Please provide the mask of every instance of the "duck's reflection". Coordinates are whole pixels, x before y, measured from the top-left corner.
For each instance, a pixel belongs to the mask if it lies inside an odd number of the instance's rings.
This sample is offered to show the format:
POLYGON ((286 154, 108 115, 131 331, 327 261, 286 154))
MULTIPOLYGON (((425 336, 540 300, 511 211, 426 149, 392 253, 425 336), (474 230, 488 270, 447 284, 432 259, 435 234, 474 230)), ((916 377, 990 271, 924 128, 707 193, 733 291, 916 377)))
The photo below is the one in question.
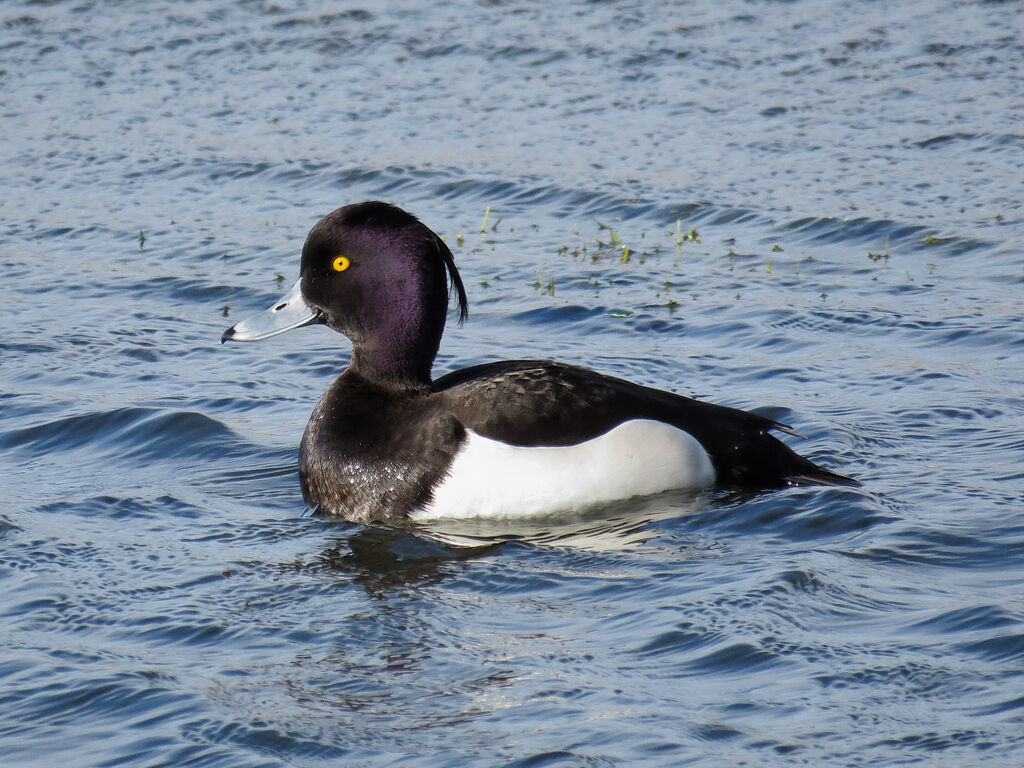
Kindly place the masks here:
POLYGON ((676 491, 655 496, 628 500, 580 511, 518 519, 486 519, 482 518, 438 520, 391 528, 342 523, 348 530, 318 555, 318 562, 325 568, 348 573, 371 594, 407 584, 433 583, 457 572, 461 562, 497 554, 508 546, 547 547, 569 547, 601 552, 616 551, 640 547, 664 534, 660 521, 691 515, 707 508, 710 499, 707 494, 676 491))
POLYGON ((371 527, 346 524, 351 529, 347 535, 336 538, 331 546, 320 553, 318 560, 321 565, 329 569, 348 573, 371 595, 409 584, 433 583, 450 575, 459 561, 491 554, 501 546, 500 542, 483 543, 474 547, 454 545, 422 534, 414 529, 371 527))

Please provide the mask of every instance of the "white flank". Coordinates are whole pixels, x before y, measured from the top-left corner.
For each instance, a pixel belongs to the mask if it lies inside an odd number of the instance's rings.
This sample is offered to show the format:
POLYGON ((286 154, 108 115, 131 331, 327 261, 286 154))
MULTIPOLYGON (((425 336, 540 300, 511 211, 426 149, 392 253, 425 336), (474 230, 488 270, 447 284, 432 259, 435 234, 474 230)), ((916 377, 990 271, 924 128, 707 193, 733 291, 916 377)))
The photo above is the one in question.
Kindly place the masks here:
POLYGON ((696 439, 682 430, 654 420, 631 420, 590 441, 567 447, 517 447, 470 432, 455 457, 446 478, 435 488, 433 501, 411 515, 413 519, 488 517, 524 517, 553 511, 578 509, 608 501, 681 488, 703 488, 712 484, 716 476, 708 455, 696 439))

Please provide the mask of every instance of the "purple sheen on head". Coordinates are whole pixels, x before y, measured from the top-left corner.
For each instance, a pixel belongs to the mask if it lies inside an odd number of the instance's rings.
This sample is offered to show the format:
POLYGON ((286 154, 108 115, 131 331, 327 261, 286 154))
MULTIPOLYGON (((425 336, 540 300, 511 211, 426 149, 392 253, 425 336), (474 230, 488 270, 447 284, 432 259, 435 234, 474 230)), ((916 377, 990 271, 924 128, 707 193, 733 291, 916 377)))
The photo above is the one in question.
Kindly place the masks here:
POLYGON ((467 316, 466 292, 450 251, 440 238, 416 218, 395 206, 380 202, 365 202, 339 208, 321 219, 312 229, 303 248, 301 271, 303 294, 309 303, 320 310, 329 326, 348 336, 353 342, 353 366, 369 375, 429 382, 431 364, 439 346, 446 319, 450 284, 456 291, 460 324, 467 316), (347 256, 350 267, 340 274, 332 270, 331 264, 338 254, 347 256))

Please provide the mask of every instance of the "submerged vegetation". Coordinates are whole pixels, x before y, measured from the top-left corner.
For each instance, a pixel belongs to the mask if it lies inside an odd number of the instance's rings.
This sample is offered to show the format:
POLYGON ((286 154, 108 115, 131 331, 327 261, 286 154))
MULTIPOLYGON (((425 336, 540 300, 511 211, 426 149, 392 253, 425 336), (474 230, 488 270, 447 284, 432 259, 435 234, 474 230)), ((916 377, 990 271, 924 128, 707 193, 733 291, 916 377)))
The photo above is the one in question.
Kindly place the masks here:
MULTIPOLYGON (((639 310, 661 307, 673 313, 684 297, 693 302, 707 295, 706 278, 717 274, 737 302, 747 290, 764 290, 766 286, 793 301, 798 294, 802 301, 829 301, 847 281, 863 278, 887 286, 925 288, 936 269, 934 261, 928 261, 924 284, 910 272, 916 265, 901 264, 899 270, 885 270, 892 258, 889 233, 885 233, 882 249, 868 251, 869 266, 820 258, 814 241, 822 237, 823 228, 841 233, 847 223, 830 216, 784 224, 760 221, 753 228, 745 224, 729 229, 730 223, 743 218, 726 214, 698 229, 695 223, 676 216, 666 229, 635 229, 631 219, 592 217, 593 229, 572 229, 545 237, 545 227, 535 221, 519 225, 530 232, 525 245, 539 253, 532 261, 532 286, 543 296, 565 302, 586 304, 609 289, 622 296, 626 287, 646 282, 651 286, 648 300, 625 311, 608 312, 615 317, 634 318, 639 310), (810 233, 800 241, 778 239, 778 230, 810 233)), ((467 249, 467 254, 487 276, 476 281, 483 288, 492 288, 504 276, 503 287, 522 285, 523 274, 506 260, 510 251, 520 252, 525 242, 514 237, 515 225, 498 234, 497 225, 503 220, 487 205, 475 235, 456 234, 456 247, 467 249)), ((910 247, 935 246, 951 243, 952 239, 927 236, 910 247)), ((863 236, 862 223, 850 221, 850 240, 863 236)), ((473 261, 460 257, 460 264, 465 271, 473 261)))

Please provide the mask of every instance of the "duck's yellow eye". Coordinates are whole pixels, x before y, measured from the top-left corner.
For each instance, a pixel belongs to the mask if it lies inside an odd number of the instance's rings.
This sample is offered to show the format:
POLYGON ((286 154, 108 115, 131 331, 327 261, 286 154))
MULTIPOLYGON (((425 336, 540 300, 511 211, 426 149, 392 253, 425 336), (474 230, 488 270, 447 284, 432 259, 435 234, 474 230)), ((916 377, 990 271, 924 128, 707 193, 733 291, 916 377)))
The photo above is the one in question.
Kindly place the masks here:
POLYGON ((338 255, 332 262, 332 268, 337 272, 342 272, 349 268, 350 264, 350 260, 346 257, 342 255, 338 255))

